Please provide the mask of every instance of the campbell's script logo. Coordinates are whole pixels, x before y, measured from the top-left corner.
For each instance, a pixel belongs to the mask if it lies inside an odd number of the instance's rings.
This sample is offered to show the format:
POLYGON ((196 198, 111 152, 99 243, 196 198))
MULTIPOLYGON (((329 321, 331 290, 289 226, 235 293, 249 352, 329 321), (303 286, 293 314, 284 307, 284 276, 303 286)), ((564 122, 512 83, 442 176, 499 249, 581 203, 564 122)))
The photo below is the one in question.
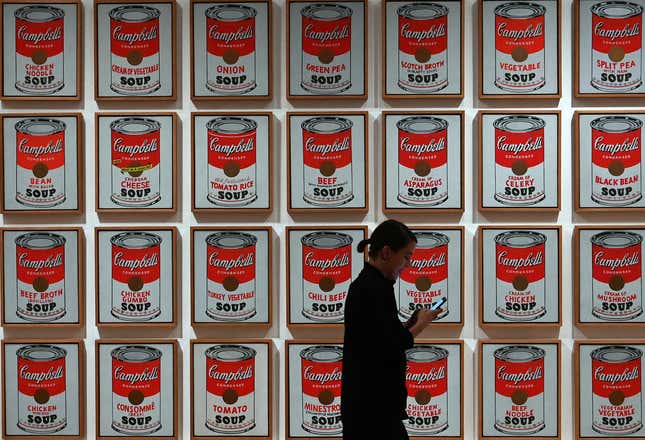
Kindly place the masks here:
POLYGON ((114 151, 125 154, 127 154, 131 157, 140 154, 144 154, 154 152, 159 149, 159 143, 158 139, 145 139, 139 144, 129 144, 123 137, 119 137, 114 140, 113 147, 114 151))
POLYGON ((331 154, 340 152, 350 150, 351 146, 349 136, 344 137, 335 139, 332 143, 326 144, 321 143, 317 143, 315 137, 311 137, 307 138, 305 145, 305 149, 307 152, 316 153, 324 157, 327 154, 331 154))
POLYGON ((604 143, 604 136, 598 136, 594 141, 594 150, 602 152, 609 152, 612 156, 618 153, 628 152, 635 151, 640 149, 640 138, 634 137, 632 140, 626 139, 621 143, 604 143))
POLYGON ((498 256, 498 262, 500 265, 507 266, 511 267, 517 270, 524 267, 528 267, 535 266, 543 264, 543 254, 541 250, 535 254, 531 253, 525 257, 521 258, 511 258, 507 257, 508 253, 507 251, 501 251, 498 256))
POLYGON ((598 266, 610 268, 611 271, 614 271, 618 268, 622 268, 630 266, 639 265, 640 263, 640 253, 636 252, 630 254, 628 253, 620 258, 609 258, 605 257, 605 252, 598 252, 594 254, 593 262, 598 266))
POLYGON ((349 37, 350 33, 349 26, 345 24, 341 26, 336 26, 333 30, 323 31, 318 31, 314 30, 314 27, 311 23, 305 26, 304 37, 308 39, 317 40, 321 43, 328 41, 344 39, 349 37))
POLYGON ((117 252, 114 256, 113 262, 114 266, 123 268, 128 269, 132 271, 145 268, 153 267, 158 265, 159 261, 159 253, 154 253, 150 255, 145 255, 140 258, 132 259, 124 258, 124 252, 117 252))
POLYGON ((141 372, 130 372, 124 371, 124 367, 119 366, 114 369, 114 379, 125 382, 130 382, 128 383, 135 384, 141 382, 147 382, 153 380, 159 379, 159 370, 157 366, 151 369, 146 368, 141 372))
POLYGON ((127 43, 128 45, 132 45, 136 43, 147 42, 158 38, 158 28, 155 26, 149 27, 144 27, 141 31, 137 32, 127 33, 122 31, 122 26, 115 26, 113 30, 113 39, 116 41, 127 43))
POLYGON ((224 154, 227 156, 234 154, 245 153, 250 152, 255 150, 255 140, 252 138, 246 139, 242 139, 236 144, 222 144, 219 137, 213 137, 210 141, 209 146, 209 150, 218 153, 224 154))
POLYGON ((25 365, 20 368, 20 376, 22 379, 35 382, 39 384, 44 381, 48 381, 60 379, 64 377, 64 370, 62 366, 55 367, 51 367, 46 371, 29 371, 29 367, 25 365))
POLYGON ((408 39, 413 39, 419 41, 426 39, 432 39, 442 37, 446 35, 446 27, 444 24, 436 25, 431 26, 429 29, 417 30, 409 30, 410 24, 406 23, 401 26, 401 36, 402 36, 408 39))
POLYGON ((527 39, 537 37, 543 35, 543 25, 538 23, 537 27, 530 23, 525 29, 507 29, 507 22, 503 22, 498 25, 497 31, 498 35, 502 37, 512 39, 516 41, 522 39, 527 39))
POLYGON ((212 252, 209 257, 209 265, 218 268, 223 269, 227 271, 234 269, 249 267, 253 266, 254 262, 254 254, 252 253, 237 256, 237 258, 228 259, 224 258, 219 258, 219 252, 212 252))
POLYGON ((57 139, 55 142, 50 140, 46 145, 28 145, 28 139, 25 138, 20 140, 18 147, 18 151, 21 153, 32 155, 35 157, 39 157, 43 155, 53 154, 62 152, 64 148, 63 146, 63 142, 61 139, 57 139))
POLYGON ((446 140, 444 136, 438 139, 432 139, 425 143, 410 143, 410 137, 403 137, 400 142, 400 147, 402 151, 410 153, 415 153, 418 155, 442 151, 446 148, 446 140))
POLYGON ((446 253, 442 253, 438 255, 433 255, 428 258, 420 259, 411 259, 409 265, 413 268, 419 271, 429 268, 441 267, 446 265, 446 253))
POLYGON ((428 371, 411 373, 409 365, 406 368, 406 381, 412 382, 416 382, 417 384, 421 384, 425 382, 436 381, 441 380, 446 378, 446 374, 445 367, 433 368, 428 371))
POLYGON ((530 382, 544 378, 543 377, 543 372, 542 367, 536 367, 535 369, 529 368, 525 371, 521 372, 507 372, 507 366, 502 366, 498 368, 497 374, 497 378, 504 381, 508 382, 512 382, 513 384, 517 385, 523 382, 530 382))
POLYGON ((244 368, 240 366, 237 371, 217 371, 217 365, 214 365, 209 368, 208 374, 210 378, 227 383, 234 381, 240 381, 254 378, 253 377, 253 368, 249 365, 244 368))
POLYGON ((601 21, 596 24, 594 28, 594 32, 597 36, 610 39, 611 40, 622 39, 630 37, 640 36, 640 23, 635 23, 630 28, 629 24, 625 24, 623 28, 605 28, 605 21, 601 21))
POLYGON ((497 149, 501 151, 511 152, 516 155, 521 153, 535 151, 539 150, 543 148, 543 139, 541 136, 534 139, 532 138, 527 139, 525 142, 513 143, 507 143, 507 136, 499 136, 497 140, 497 149))
POLYGON ((63 265, 63 254, 59 253, 54 255, 51 255, 46 258, 42 259, 30 259, 28 253, 22 253, 18 256, 19 266, 36 271, 39 271, 43 269, 52 269, 63 265))
POLYGON ((342 371, 336 366, 333 371, 329 372, 316 372, 313 366, 307 366, 304 371, 303 374, 305 380, 316 382, 323 384, 334 381, 340 381, 342 378, 342 371))
POLYGON ((50 28, 43 32, 28 32, 28 27, 23 25, 17 29, 17 38, 31 43, 36 45, 42 42, 53 41, 57 40, 62 38, 63 32, 62 26, 59 26, 54 29, 50 28))
POLYGON ((227 32, 217 32, 218 25, 212 25, 209 29, 208 35, 210 39, 219 41, 223 41, 227 45, 237 41, 254 38, 254 30, 252 26, 242 27, 235 31, 227 32))
POLYGON ((624 382, 639 379, 639 367, 633 367, 630 371, 628 367, 619 373, 615 372, 605 373, 603 366, 597 367, 594 371, 594 378, 599 381, 611 383, 613 385, 619 382, 624 382))
POLYGON ((305 256, 305 265, 323 271, 336 268, 343 267, 349 265, 349 254, 337 254, 330 258, 315 258, 315 254, 312 252, 308 252, 305 256))

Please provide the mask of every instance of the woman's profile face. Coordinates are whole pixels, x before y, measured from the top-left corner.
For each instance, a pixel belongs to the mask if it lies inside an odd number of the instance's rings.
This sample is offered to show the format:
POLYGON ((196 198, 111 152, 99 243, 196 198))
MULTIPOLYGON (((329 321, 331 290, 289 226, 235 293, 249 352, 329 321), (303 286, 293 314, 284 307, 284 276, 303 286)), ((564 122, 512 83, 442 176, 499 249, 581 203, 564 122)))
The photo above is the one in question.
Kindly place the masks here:
POLYGON ((405 247, 397 251, 393 251, 388 247, 383 256, 391 279, 395 280, 399 277, 401 272, 408 266, 416 247, 416 242, 410 241, 405 247))

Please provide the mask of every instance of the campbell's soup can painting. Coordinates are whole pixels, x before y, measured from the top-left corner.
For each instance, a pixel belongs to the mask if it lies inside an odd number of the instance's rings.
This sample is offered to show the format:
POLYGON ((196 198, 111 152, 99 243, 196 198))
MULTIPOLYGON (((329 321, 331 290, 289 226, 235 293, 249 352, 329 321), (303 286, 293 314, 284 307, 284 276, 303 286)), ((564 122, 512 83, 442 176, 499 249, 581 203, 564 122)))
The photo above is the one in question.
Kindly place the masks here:
POLYGON ((403 90, 419 93, 427 93, 439 91, 448 85, 447 47, 448 43, 448 8, 442 5, 434 3, 411 3, 397 8, 398 22, 398 44, 399 76, 398 84, 403 90))
POLYGON ((66 200, 65 185, 65 138, 66 124, 58 119, 38 118, 19 120, 15 125, 16 137, 16 201, 26 206, 37 208, 47 208, 61 204, 66 200))
POLYGON ((160 247, 162 240, 160 236, 148 232, 132 231, 126 231, 110 237, 112 249, 112 305, 111 314, 118 319, 126 321, 144 321, 152 319, 160 315, 160 293, 161 289, 160 276, 160 247))
POLYGON ((406 428, 411 434, 424 435, 433 435, 448 429, 448 351, 442 348, 433 346, 418 346, 406 351, 407 365, 406 365, 407 413, 406 428))
POLYGON ((342 354, 342 347, 331 345, 314 345, 300 351, 302 379, 302 400, 303 404, 302 415, 302 428, 306 431, 315 435, 334 436, 342 434, 341 407, 342 354))
MULTIPOLYGON (((448 298, 448 253, 449 237, 441 233, 421 231, 416 231, 417 245, 408 265, 400 274, 399 289, 399 314, 406 319, 410 317, 416 309, 428 308, 442 297, 448 298)), ((442 318, 448 314, 448 301, 441 307, 443 311, 437 318, 442 318)))
POLYGON ((517 230, 504 232, 495 236, 496 254, 496 276, 497 304, 495 312, 501 318, 512 321, 528 321, 538 319, 546 314, 545 293, 545 272, 546 264, 545 251, 546 235, 532 231, 517 230))
POLYGON ((502 433, 510 435, 531 435, 545 428, 544 409, 544 369, 545 351, 538 347, 517 345, 519 346, 506 346, 495 350, 495 429, 502 433))
POLYGON ((55 93, 64 87, 64 23, 65 13, 62 9, 51 6, 35 4, 21 7, 14 12, 15 20, 15 37, 16 46, 15 60, 16 78, 15 87, 23 93, 33 95, 43 95, 55 93))
POLYGON ((353 239, 350 235, 338 232, 326 231, 317 231, 305 235, 301 238, 302 250, 303 290, 303 316, 311 321, 328 322, 339 321, 343 319, 344 313, 344 305, 352 275, 351 250, 353 239))
POLYGON ((125 95, 143 95, 152 93, 160 88, 160 57, 159 18, 161 13, 158 9, 143 5, 125 5, 114 8, 109 12, 111 37, 111 88, 114 92, 125 95))
POLYGON ((593 315, 601 319, 618 321, 634 319, 642 314, 642 235, 626 231, 606 231, 591 236, 592 252, 592 292, 593 296, 592 309, 593 315))
POLYGON ((495 85, 502 90, 517 93, 531 92, 544 86, 545 82, 545 14, 546 10, 544 6, 528 2, 510 2, 495 7, 495 31, 496 63, 495 85))
POLYGON ((17 299, 16 313, 19 318, 34 322, 48 322, 62 318, 66 313, 65 284, 65 237, 49 232, 32 232, 18 236, 15 240, 16 248, 17 299))
POLYGON ((303 179, 304 187, 303 200, 311 205, 327 207, 332 206, 338 206, 349 202, 354 198, 353 189, 352 156, 352 130, 353 122, 345 118, 328 116, 322 116, 305 120, 301 125, 302 130, 304 165, 303 179))
POLYGON ((215 320, 228 321, 239 321, 249 319, 256 314, 256 254, 257 237, 251 234, 235 231, 222 231, 211 234, 206 237, 207 251, 207 303, 206 314, 215 320))
POLYGON ((120 433, 128 435, 148 435, 161 429, 161 356, 161 351, 153 347, 145 346, 122 346, 111 350, 112 364, 112 429, 120 433))
POLYGON ((545 198, 545 168, 544 164, 545 154, 545 142, 544 129, 546 125, 544 120, 535 116, 513 115, 500 118, 493 122, 495 133, 495 193, 494 198, 500 203, 512 206, 532 205, 541 201, 545 198))
POLYGON ((42 344, 35 344, 21 347, 16 351, 18 375, 18 428, 30 434, 41 435, 49 435, 62 430, 67 426, 66 399, 66 368, 65 361, 67 353, 65 349, 54 345, 42 344))
POLYGON ((642 18, 643 10, 642 6, 634 3, 621 1, 598 2, 591 7, 592 23, 592 52, 591 85, 600 91, 622 93, 638 88, 642 83, 642 18))
POLYGON ((317 3, 306 6, 301 10, 302 22, 302 73, 301 86, 304 90, 317 94, 333 94, 343 92, 351 87, 351 23, 352 9, 340 4, 330 3, 317 3))
POLYGON ((257 122, 247 118, 232 116, 223 116, 212 119, 206 124, 208 148, 208 192, 207 199, 213 204, 224 207, 235 207, 248 205, 257 199, 257 122))
POLYGON ((618 345, 598 347, 591 352, 592 412, 592 429, 601 434, 609 436, 623 436, 636 432, 642 428, 642 403, 641 369, 642 351, 634 347, 618 345))
POLYGON ((151 119, 129 117, 115 120, 110 124, 111 132, 112 190, 111 200, 115 203, 125 207, 145 207, 156 203, 161 199, 160 192, 160 130, 161 126, 159 122, 151 119))
POLYGON ((256 35, 255 18, 258 12, 250 6, 234 4, 221 4, 208 8, 205 12, 206 17, 207 77, 206 87, 210 90, 219 94, 240 94, 247 93, 256 87, 256 67, 255 63, 256 47, 256 35))
POLYGON ((219 434, 226 435, 234 435, 246 432, 256 427, 255 414, 255 361, 256 351, 252 348, 240 345, 216 345, 206 349, 206 427, 219 434))
POLYGON ((448 169, 448 122, 440 118, 429 116, 413 116, 402 119, 397 122, 398 136, 398 167, 399 185, 398 200, 407 205, 415 206, 419 205, 432 206, 440 204, 448 199, 448 183, 447 179, 448 169))
POLYGON ((642 121, 628 116, 612 116, 599 117, 591 121, 592 141, 591 147, 592 163, 592 200, 600 204, 610 206, 624 206, 632 204, 640 200, 642 196, 641 165, 642 149, 641 145, 642 121))

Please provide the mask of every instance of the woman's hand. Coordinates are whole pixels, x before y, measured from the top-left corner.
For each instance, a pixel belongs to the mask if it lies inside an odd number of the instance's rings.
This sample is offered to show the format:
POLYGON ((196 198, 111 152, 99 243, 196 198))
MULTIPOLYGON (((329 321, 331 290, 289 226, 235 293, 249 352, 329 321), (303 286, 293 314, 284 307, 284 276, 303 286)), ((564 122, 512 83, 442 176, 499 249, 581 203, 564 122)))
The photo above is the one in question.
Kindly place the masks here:
POLYGON ((424 309, 416 310, 406 324, 407 327, 412 334, 415 337, 442 313, 443 310, 440 308, 435 310, 424 309), (410 323, 413 318, 414 322, 410 323))

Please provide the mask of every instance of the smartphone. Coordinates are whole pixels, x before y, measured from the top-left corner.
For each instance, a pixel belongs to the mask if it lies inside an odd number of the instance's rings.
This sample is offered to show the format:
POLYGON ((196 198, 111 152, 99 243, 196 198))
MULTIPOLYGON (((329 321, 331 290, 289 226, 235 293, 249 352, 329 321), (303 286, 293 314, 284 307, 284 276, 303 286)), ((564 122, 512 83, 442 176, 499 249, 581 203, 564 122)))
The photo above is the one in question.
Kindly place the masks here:
POLYGON ((447 302, 447 300, 445 296, 443 297, 442 297, 435 303, 431 306, 430 310, 435 310, 441 308, 441 306, 447 302))

